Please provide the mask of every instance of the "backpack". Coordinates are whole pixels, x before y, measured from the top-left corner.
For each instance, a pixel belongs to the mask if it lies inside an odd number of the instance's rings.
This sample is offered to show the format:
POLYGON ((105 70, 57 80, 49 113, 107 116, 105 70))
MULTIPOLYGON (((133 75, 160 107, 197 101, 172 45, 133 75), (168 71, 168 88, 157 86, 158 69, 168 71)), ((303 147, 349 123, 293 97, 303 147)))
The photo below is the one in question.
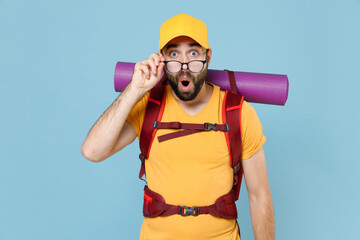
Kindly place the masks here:
POLYGON ((144 188, 144 194, 143 215, 146 217, 166 216, 176 214, 183 216, 196 216, 200 214, 210 214, 214 216, 229 219, 237 219, 237 210, 235 202, 239 197, 240 190, 243 172, 240 161, 241 159, 241 109, 244 97, 238 94, 233 71, 228 71, 230 81, 231 91, 225 91, 225 95, 222 106, 222 116, 225 124, 209 123, 203 123, 195 124, 175 122, 160 122, 164 111, 166 95, 165 86, 166 80, 164 77, 159 84, 150 90, 139 141, 141 153, 139 155, 141 162, 141 168, 139 174, 139 178, 145 181, 142 177, 145 173, 145 160, 148 159, 152 144, 158 129, 183 129, 183 130, 163 135, 158 137, 159 142, 166 141, 175 138, 197 133, 203 131, 223 131, 225 135, 230 157, 230 165, 234 170, 234 179, 233 186, 230 192, 218 198, 213 205, 205 206, 177 206, 166 203, 163 197, 159 194, 150 190, 146 184, 144 188))

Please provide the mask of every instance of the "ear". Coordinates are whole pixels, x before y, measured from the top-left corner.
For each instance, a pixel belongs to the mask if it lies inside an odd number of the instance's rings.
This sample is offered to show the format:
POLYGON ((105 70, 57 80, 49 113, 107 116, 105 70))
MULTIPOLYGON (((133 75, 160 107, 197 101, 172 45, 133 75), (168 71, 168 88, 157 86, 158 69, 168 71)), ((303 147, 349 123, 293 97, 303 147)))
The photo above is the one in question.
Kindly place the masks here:
POLYGON ((208 50, 208 64, 209 66, 212 55, 212 50, 210 47, 208 50))

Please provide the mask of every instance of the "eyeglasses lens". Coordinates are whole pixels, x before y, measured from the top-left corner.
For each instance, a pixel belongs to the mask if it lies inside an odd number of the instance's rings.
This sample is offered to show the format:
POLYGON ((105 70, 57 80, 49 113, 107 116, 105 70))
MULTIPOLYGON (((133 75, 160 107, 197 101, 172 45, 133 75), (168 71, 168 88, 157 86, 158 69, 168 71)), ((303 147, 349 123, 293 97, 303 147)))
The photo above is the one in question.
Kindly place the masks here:
MULTIPOLYGON (((203 68, 204 63, 202 61, 198 61, 194 60, 196 61, 190 61, 187 65, 188 69, 192 72, 196 73, 201 71, 203 68)), ((169 61, 166 66, 169 71, 173 73, 176 73, 180 71, 182 67, 183 63, 176 61, 169 61)))

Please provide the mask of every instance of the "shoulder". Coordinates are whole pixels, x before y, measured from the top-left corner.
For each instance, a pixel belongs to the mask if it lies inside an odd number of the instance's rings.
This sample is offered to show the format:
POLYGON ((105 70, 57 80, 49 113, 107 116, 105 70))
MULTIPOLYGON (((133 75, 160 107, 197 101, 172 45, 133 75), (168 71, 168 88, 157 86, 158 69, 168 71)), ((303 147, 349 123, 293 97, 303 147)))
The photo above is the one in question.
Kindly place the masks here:
POLYGON ((244 100, 242 104, 242 116, 257 117, 256 111, 255 110, 248 102, 244 100))
POLYGON ((247 127, 245 126, 250 126, 258 128, 262 128, 260 121, 256 112, 252 105, 251 105, 246 101, 244 100, 242 104, 241 115, 241 122, 242 126, 247 127))
POLYGON ((243 101, 241 113, 241 132, 243 148, 242 155, 242 159, 247 159, 249 158, 260 149, 265 142, 266 138, 263 134, 263 130, 262 125, 254 108, 247 102, 243 101))

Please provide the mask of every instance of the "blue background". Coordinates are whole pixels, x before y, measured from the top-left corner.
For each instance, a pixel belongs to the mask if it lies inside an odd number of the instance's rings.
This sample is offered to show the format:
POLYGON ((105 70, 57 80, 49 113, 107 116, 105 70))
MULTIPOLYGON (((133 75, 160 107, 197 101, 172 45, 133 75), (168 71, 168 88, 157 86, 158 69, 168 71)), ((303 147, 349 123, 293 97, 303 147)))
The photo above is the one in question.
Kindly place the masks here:
MULTIPOLYGON (((285 107, 252 103, 258 114, 268 139, 265 148, 269 179, 274 205, 277 239, 360 239, 359 177, 360 117, 358 93, 360 89, 360 0, 329 1, 256 1, 104 1, 12 1, 0 0, 0 240, 29 239, 138 239, 142 221, 143 182, 137 179, 139 166, 137 141, 101 163, 92 163, 81 156, 80 147, 90 128, 118 95, 113 88, 114 67, 117 61, 138 62, 157 50, 160 24, 178 13, 184 12, 203 20, 208 26, 210 46, 213 50, 211 69, 229 69, 248 72, 287 74, 290 82, 289 98, 285 107)), ((246 188, 243 187, 238 205, 243 239, 253 239, 246 188)))

